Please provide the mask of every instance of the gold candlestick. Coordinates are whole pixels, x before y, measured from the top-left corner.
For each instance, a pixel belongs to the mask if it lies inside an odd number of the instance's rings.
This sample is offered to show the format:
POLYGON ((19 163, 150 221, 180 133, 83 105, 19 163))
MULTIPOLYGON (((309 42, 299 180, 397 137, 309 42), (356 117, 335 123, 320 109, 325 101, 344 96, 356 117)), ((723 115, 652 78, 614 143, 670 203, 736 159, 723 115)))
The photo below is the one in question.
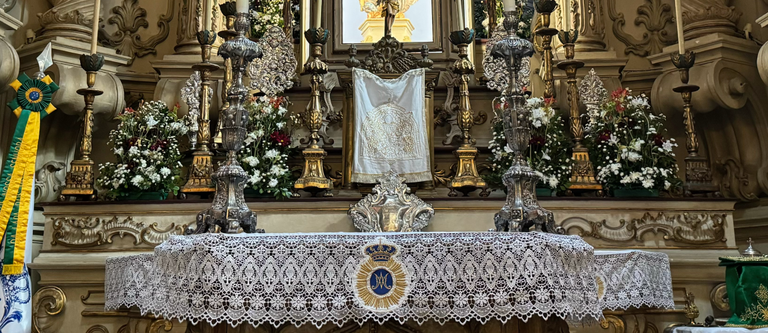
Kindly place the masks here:
POLYGON ((328 72, 328 65, 320 59, 323 51, 323 46, 327 41, 329 33, 326 29, 319 27, 308 29, 305 33, 305 37, 312 46, 312 57, 304 66, 304 72, 310 75, 311 98, 304 115, 304 121, 310 132, 309 143, 303 152, 305 162, 302 176, 294 183, 294 190, 306 190, 314 195, 323 191, 325 196, 332 196, 333 182, 324 175, 323 164, 324 159, 327 155, 326 151, 318 145, 319 139, 318 132, 322 125, 323 116, 321 107, 320 88, 323 81, 323 75, 328 72))
POLYGON ((197 38, 202 50, 201 56, 202 62, 193 66, 193 69, 199 71, 201 75, 200 112, 198 120, 199 124, 197 138, 199 145, 193 154, 193 161, 189 169, 187 182, 180 190, 182 198, 185 198, 187 194, 192 193, 200 194, 215 193, 215 188, 212 180, 213 168, 212 157, 213 155, 209 148, 211 138, 210 131, 210 122, 209 118, 211 93, 210 88, 210 80, 211 72, 219 69, 219 66, 210 62, 211 52, 212 46, 216 39, 216 33, 213 31, 204 30, 197 33, 197 38))
POLYGON ((597 195, 602 196, 603 187, 595 179, 594 169, 589 157, 588 150, 582 143, 584 137, 579 108, 579 91, 576 84, 577 80, 576 77, 578 69, 585 65, 582 61, 574 60, 575 54, 575 43, 578 38, 578 33, 575 29, 568 31, 560 31, 558 36, 563 45, 565 52, 566 60, 558 63, 557 67, 566 72, 567 80, 567 95, 572 134, 574 139, 574 146, 572 156, 573 165, 572 169, 572 173, 568 190, 571 194, 575 191, 598 191, 597 195))
MULTIPOLYGON (((222 102, 222 106, 219 111, 219 119, 216 134, 213 140, 214 149, 220 149, 222 142, 222 133, 223 121, 221 117, 224 111, 229 107, 229 103, 226 92, 231 88, 233 79, 231 59, 224 59, 224 76, 223 87, 221 96, 222 102)), ((237 36, 237 31, 235 31, 234 26, 236 16, 236 5, 234 1, 229 1, 224 3, 220 4, 220 11, 225 17, 225 30, 219 31, 218 36, 224 39, 225 42, 231 40, 237 36)))
POLYGON ((80 146, 80 158, 70 163, 70 170, 67 174, 66 179, 66 187, 62 190, 59 200, 64 201, 70 197, 81 198, 92 200, 96 200, 96 192, 94 188, 94 177, 93 168, 94 162, 90 157, 92 149, 93 111, 93 105, 95 97, 104 94, 101 90, 94 88, 96 76, 97 72, 101 69, 104 63, 104 59, 103 55, 97 54, 84 54, 80 56, 80 65, 86 72, 87 88, 80 89, 76 92, 84 97, 85 105, 82 127, 82 136, 80 146))
POLYGON ((473 64, 468 58, 468 44, 474 41, 475 30, 466 28, 463 30, 451 32, 450 41, 459 48, 459 59, 453 64, 453 72, 460 76, 459 91, 459 108, 457 120, 459 127, 462 131, 462 143, 454 153, 459 159, 457 172, 449 184, 450 189, 449 196, 453 197, 458 196, 458 192, 462 192, 466 197, 471 192, 479 188, 484 190, 479 194, 486 197, 489 193, 485 181, 479 176, 475 162, 478 151, 474 144, 474 140, 471 136, 471 129, 474 124, 474 113, 471 108, 469 94, 469 85, 470 75, 475 72, 473 64))
POLYGON ((552 46, 551 44, 553 36, 558 34, 558 30, 550 27, 551 17, 551 13, 557 6, 557 2, 554 0, 537 0, 534 4, 537 12, 542 16, 542 27, 536 30, 535 34, 542 37, 543 57, 543 66, 541 76, 544 83, 544 89, 543 98, 550 98, 554 97, 553 57, 552 46))
POLYGON ((671 59, 674 65, 679 69, 682 85, 674 88, 673 91, 680 93, 683 100, 684 121, 686 136, 686 148, 689 154, 685 159, 686 181, 684 187, 684 196, 702 195, 706 196, 711 194, 718 197, 721 196, 718 186, 712 183, 711 171, 708 159, 698 154, 699 146, 698 138, 696 132, 691 100, 692 100, 692 93, 699 90, 699 85, 688 84, 689 80, 689 71, 693 66, 695 62, 695 55, 693 51, 689 51, 684 54, 676 53, 671 54, 671 59))

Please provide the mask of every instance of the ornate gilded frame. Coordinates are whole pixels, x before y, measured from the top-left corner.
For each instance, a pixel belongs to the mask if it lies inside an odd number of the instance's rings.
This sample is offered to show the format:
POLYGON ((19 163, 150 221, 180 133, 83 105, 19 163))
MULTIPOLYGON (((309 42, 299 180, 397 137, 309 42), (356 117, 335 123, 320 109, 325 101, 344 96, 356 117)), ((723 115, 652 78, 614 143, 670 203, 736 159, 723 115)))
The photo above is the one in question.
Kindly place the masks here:
MULTIPOLYGON (((420 42, 414 42, 404 43, 403 48, 410 52, 414 52, 419 51, 422 45, 427 45, 432 52, 444 50, 443 41, 447 36, 444 35, 444 31, 449 31, 450 25, 450 20, 445 20, 446 17, 452 17, 450 11, 455 5, 447 7, 443 4, 447 1, 433 0, 428 0, 432 2, 432 27, 433 41, 428 43, 420 42)), ((342 0, 333 0, 333 4, 331 10, 332 33, 333 35, 330 54, 346 54, 349 47, 355 43, 342 43, 343 29, 343 19, 342 0)), ((364 44, 358 43, 359 50, 364 51, 369 51, 373 49, 372 44, 364 44)))
MULTIPOLYGON (((429 144, 430 163, 429 167, 433 173, 435 168, 434 127, 430 125, 434 123, 434 90, 441 71, 432 69, 433 61, 429 59, 430 48, 424 43, 420 49, 420 58, 405 51, 404 45, 392 37, 387 37, 369 47, 373 50, 363 59, 357 59, 357 49, 356 44, 352 44, 348 50, 349 58, 344 64, 350 69, 337 71, 337 74, 345 95, 343 110, 344 110, 342 132, 343 130, 342 163, 342 189, 353 189, 351 179, 354 162, 354 128, 355 120, 354 89, 352 73, 352 68, 358 67, 366 69, 384 79, 396 79, 409 70, 419 68, 425 68, 425 99, 427 132, 429 144), (377 67, 386 69, 381 71, 376 71, 374 65, 381 65, 382 61, 386 65, 377 67), (382 60, 374 53, 389 55, 382 60), (372 58, 372 66, 367 66, 366 63, 368 58, 372 58)), ((433 189, 434 185, 434 179, 422 185, 426 189, 433 189)))

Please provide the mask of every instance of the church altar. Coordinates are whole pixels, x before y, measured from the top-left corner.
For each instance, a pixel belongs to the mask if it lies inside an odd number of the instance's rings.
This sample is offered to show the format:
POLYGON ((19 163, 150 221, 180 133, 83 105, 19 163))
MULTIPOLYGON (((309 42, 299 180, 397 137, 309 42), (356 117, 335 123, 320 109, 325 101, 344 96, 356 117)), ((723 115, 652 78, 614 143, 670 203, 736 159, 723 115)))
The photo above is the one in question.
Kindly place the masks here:
POLYGON ((318 234, 174 236, 156 248, 153 254, 107 258, 105 278, 106 311, 135 306, 144 314, 148 313, 171 320, 219 324, 281 327, 286 324, 297 326, 310 324, 320 328, 327 324, 342 326, 349 321, 361 325, 370 320, 380 323, 391 320, 401 323, 412 321, 420 325, 429 320, 442 324, 451 320, 463 324, 472 320, 484 323, 493 318, 505 324, 513 317, 527 321, 533 316, 558 318, 575 322, 594 322, 602 318, 602 310, 624 310, 643 307, 669 309, 674 307, 668 258, 665 254, 640 251, 619 251, 597 252, 579 237, 534 233, 432 233, 330 233, 318 234))

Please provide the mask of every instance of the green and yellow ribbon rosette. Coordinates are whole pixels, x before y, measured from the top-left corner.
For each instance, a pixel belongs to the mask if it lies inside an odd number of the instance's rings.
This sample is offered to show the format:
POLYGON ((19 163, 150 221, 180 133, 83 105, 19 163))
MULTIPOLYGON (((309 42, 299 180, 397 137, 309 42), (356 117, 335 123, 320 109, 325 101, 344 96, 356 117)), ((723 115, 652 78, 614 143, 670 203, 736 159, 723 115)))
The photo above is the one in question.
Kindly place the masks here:
POLYGON ((24 257, 28 224, 34 179, 35 167, 41 120, 56 109, 51 103, 53 93, 59 88, 48 75, 40 79, 32 79, 25 74, 21 74, 16 81, 10 84, 16 92, 16 98, 7 104, 19 119, 12 138, 11 145, 0 179, 0 196, 2 203, 0 210, 0 232, 4 237, 4 249, 2 265, 2 275, 21 274, 24 268, 24 257))

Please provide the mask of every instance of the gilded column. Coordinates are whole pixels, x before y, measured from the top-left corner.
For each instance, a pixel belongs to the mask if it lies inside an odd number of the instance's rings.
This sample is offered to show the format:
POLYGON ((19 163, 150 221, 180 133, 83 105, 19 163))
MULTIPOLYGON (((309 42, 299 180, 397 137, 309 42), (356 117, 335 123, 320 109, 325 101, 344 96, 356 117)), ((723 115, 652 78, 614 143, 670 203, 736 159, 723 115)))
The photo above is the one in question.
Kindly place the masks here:
POLYGON ((542 58, 543 63, 541 77, 544 82, 544 89, 543 98, 550 98, 554 97, 553 55, 552 48, 552 37, 558 33, 558 30, 550 27, 551 21, 551 14, 557 6, 557 2, 554 0, 537 0, 535 3, 536 10, 541 16, 541 27, 535 30, 535 34, 542 37, 543 57, 542 58))

